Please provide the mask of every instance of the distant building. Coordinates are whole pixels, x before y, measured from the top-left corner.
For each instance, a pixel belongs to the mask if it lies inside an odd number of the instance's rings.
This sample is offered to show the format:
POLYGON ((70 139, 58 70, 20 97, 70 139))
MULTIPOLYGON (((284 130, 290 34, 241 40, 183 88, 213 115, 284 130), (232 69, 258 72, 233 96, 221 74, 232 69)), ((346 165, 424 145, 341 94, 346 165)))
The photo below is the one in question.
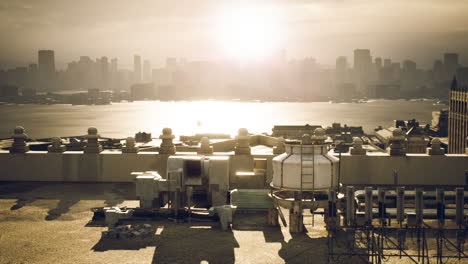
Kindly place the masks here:
POLYGON ((54 80, 55 72, 56 72, 55 63, 55 58, 54 51, 52 50, 39 50, 38 53, 38 63, 39 79, 40 85, 43 90, 49 90, 52 88, 51 86, 54 80))
POLYGON ((396 80, 400 80, 401 78, 401 64, 398 62, 393 62, 391 65, 391 66, 393 73, 393 79, 396 80))
POLYGON ((354 97, 356 94, 356 88, 354 84, 350 83, 337 83, 336 86, 337 92, 340 97, 346 98, 348 99, 354 97))
POLYGON ((143 82, 151 82, 152 80, 151 64, 149 60, 145 60, 143 66, 143 82))
POLYGON ((352 136, 360 136, 364 135, 364 132, 362 126, 347 126, 345 123, 342 127, 340 123, 333 123, 331 127, 327 127, 326 130, 326 134, 331 135, 344 134, 348 134, 352 136))
POLYGON ((443 64, 441 60, 435 60, 433 68, 433 80, 437 83, 438 83, 444 80, 445 73, 444 72, 444 68, 443 64))
POLYGON ((415 62, 410 60, 405 60, 403 63, 403 68, 401 72, 401 81, 400 79, 401 86, 401 90, 404 92, 412 91, 416 90, 417 87, 419 82, 418 81, 418 77, 417 66, 415 62))
POLYGON ((378 71, 383 67, 383 63, 382 58, 378 57, 374 59, 374 65, 376 70, 378 71))
POLYGON ((9 78, 8 84, 15 85, 21 87, 25 87, 27 83, 28 71, 29 70, 25 67, 17 67, 13 69, 9 69, 7 73, 8 73, 8 80, 9 78))
POLYGON ((299 139, 305 134, 313 135, 314 131, 318 128, 322 128, 322 126, 318 125, 311 125, 307 124, 302 126, 298 125, 275 125, 272 130, 272 136, 275 137, 282 137, 286 139, 299 139))
POLYGON ((459 66, 459 61, 458 63, 459 57, 458 59, 458 54, 454 53, 445 53, 444 56, 444 62, 445 76, 446 80, 450 80, 456 73, 456 71, 459 66))
POLYGON ((19 90, 17 86, 11 85, 5 85, 0 87, 0 97, 17 97, 18 95, 18 90, 19 90))
POLYGON ((392 99, 399 98, 400 96, 400 85, 398 84, 376 84, 372 85, 368 85, 368 96, 372 98, 385 98, 392 99))
POLYGON ((448 135, 448 127, 449 111, 446 109, 445 109, 438 111, 434 111, 432 112, 432 116, 431 129, 436 132, 437 132, 437 136, 442 137, 447 137, 448 135))
POLYGON ((97 88, 92 88, 88 89, 88 97, 91 98, 96 98, 98 97, 100 92, 98 91, 101 91, 97 88))
POLYGON ((468 67, 459 67, 458 69, 457 67, 456 73, 457 83, 465 85, 468 85, 468 67))
POLYGON ((38 65, 34 63, 33 64, 29 64, 28 69, 28 74, 27 83, 26 87, 34 89, 38 88, 37 87, 38 77, 39 79, 38 65))
POLYGON ((37 92, 36 93, 36 89, 22 89, 21 92, 22 96, 27 97, 31 97, 36 96, 37 92))
POLYGON ((337 86, 342 84, 346 82, 347 80, 346 76, 347 74, 348 67, 347 62, 347 58, 343 56, 341 56, 336 59, 336 84, 337 86))
POLYGON ((378 83, 381 84, 390 84, 395 82, 394 80, 394 76, 392 67, 390 66, 386 67, 384 67, 379 70, 378 73, 378 83))
POLYGON ((391 68, 392 62, 392 60, 388 58, 386 59, 384 59, 383 67, 387 68, 391 68))
POLYGON ((355 82, 359 92, 365 92, 365 88, 371 79, 372 70, 372 58, 370 54, 370 49, 355 49, 354 52, 354 66, 355 82))
POLYGON ((459 83, 456 78, 454 78, 451 87, 450 91, 449 114, 449 153, 465 153, 467 148, 468 126, 468 90, 467 83, 459 83))
POLYGON ((113 58, 111 59, 110 68, 110 72, 112 73, 116 73, 118 70, 118 60, 117 58, 113 58))
POLYGON ((159 99, 162 100, 175 100, 175 99, 177 96, 177 87, 173 85, 158 85, 158 91, 159 99))
POLYGON ((426 153, 427 144, 425 134, 424 136, 423 130, 419 125, 409 128, 406 134, 406 152, 409 153, 426 153))
POLYGON ((141 57, 138 55, 134 55, 134 82, 137 83, 141 82, 141 74, 142 76, 141 67, 141 57))
POLYGON ((70 103, 73 105, 85 105, 90 104, 90 99, 89 101, 88 94, 86 93, 75 93, 70 96, 70 103))
POLYGON ((131 91, 131 96, 132 100, 139 100, 152 99, 156 99, 156 90, 153 83, 147 83, 143 84, 136 84, 132 85, 130 89, 131 91))
POLYGON ((97 66, 100 66, 100 89, 105 90, 107 90, 109 87, 109 63, 108 58, 104 56, 104 57, 101 58, 100 63, 101 64, 97 66))
POLYGON ((140 143, 143 142, 150 142, 152 139, 152 134, 150 133, 143 132, 139 132, 135 134, 135 141, 140 143))
POLYGON ((38 53, 38 66, 41 73, 42 74, 52 74, 56 71, 55 66, 55 58, 54 51, 52 50, 39 50, 38 53))

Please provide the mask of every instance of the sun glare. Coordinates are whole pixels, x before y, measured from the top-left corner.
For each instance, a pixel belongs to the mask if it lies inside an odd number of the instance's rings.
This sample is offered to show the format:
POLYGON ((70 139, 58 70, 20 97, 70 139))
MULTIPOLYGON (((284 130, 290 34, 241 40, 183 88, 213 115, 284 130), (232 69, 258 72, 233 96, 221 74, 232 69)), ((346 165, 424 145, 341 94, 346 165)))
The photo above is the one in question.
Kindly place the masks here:
POLYGON ((281 29, 279 21, 279 17, 272 9, 256 7, 258 8, 248 7, 250 8, 231 8, 220 13, 217 19, 215 37, 224 56, 230 59, 241 61, 248 61, 262 59, 281 49, 281 29))

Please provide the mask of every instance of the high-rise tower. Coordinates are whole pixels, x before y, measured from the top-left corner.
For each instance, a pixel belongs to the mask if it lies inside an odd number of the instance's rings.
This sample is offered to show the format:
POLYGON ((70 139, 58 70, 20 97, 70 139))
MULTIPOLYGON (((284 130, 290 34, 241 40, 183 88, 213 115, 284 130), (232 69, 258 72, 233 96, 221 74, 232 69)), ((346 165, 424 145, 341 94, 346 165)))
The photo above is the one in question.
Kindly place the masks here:
POLYGON ((468 146, 467 144, 468 130, 468 90, 467 83, 462 84, 461 82, 457 81, 457 77, 454 77, 451 87, 450 92, 449 115, 449 126, 448 130, 449 136, 449 146, 448 153, 465 153, 468 146))
POLYGON ((55 62, 54 51, 52 50, 39 50, 38 53, 38 61, 39 81, 39 85, 41 89, 46 90, 50 90, 55 76, 55 62))
POLYGON ((143 67, 143 81, 146 82, 150 82, 151 80, 151 65, 149 60, 144 60, 143 67))
POLYGON ((142 69, 141 62, 141 57, 138 55, 134 55, 134 82, 137 83, 141 82, 141 74, 142 76, 141 67, 142 69))
POLYGON ((370 54, 370 49, 355 49, 354 52, 354 68, 355 80, 356 86, 361 93, 365 93, 367 86, 368 82, 372 79, 372 58, 370 54))
POLYGON ((456 73, 457 68, 459 67, 458 60, 458 54, 454 53, 445 53, 444 56, 444 64, 445 74, 446 80, 450 80, 456 73))

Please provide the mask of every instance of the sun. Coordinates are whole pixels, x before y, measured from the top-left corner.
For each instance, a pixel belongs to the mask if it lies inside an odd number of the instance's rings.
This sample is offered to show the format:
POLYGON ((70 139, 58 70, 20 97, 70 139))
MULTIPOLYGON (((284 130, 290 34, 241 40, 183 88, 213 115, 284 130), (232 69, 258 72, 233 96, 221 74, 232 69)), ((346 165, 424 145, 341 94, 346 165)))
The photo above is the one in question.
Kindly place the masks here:
POLYGON ((220 12, 215 22, 216 26, 215 37, 219 47, 223 55, 228 58, 240 61, 248 61, 262 59, 271 55, 276 51, 281 49, 281 37, 282 35, 279 16, 272 9, 257 7, 244 7, 240 8, 232 8, 220 12))

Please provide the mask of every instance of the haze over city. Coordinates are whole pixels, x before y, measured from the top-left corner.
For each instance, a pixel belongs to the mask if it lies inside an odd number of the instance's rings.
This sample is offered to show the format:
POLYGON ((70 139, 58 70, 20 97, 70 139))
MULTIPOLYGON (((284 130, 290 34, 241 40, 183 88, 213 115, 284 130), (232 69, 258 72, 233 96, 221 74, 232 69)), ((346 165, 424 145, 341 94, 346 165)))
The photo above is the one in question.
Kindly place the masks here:
POLYGON ((0 0, 0 263, 49 263, 236 264, 268 263, 361 264, 429 264, 468 263, 468 0, 73 0, 0 0))
POLYGON ((84 55, 94 57, 118 57, 122 66, 131 70, 133 62, 132 54, 138 54, 152 61, 155 66, 163 66, 167 57, 182 57, 194 60, 217 60, 225 58, 237 60, 255 60, 281 48, 287 51, 290 58, 314 57, 323 64, 333 65, 337 56, 351 56, 354 48, 367 48, 382 57, 390 57, 395 60, 412 59, 423 67, 430 67, 439 54, 453 52, 461 54, 461 64, 468 64, 468 24, 465 17, 468 12, 468 2, 461 0, 440 1, 436 0, 418 1, 390 0, 381 1, 361 0, 337 1, 184 1, 182 5, 164 1, 145 0, 136 2, 130 1, 49 1, 3 0, 0 4, 0 34, 2 38, 0 45, 0 68, 14 67, 33 62, 38 49, 53 49, 57 55, 57 69, 65 69, 68 62, 84 55))

